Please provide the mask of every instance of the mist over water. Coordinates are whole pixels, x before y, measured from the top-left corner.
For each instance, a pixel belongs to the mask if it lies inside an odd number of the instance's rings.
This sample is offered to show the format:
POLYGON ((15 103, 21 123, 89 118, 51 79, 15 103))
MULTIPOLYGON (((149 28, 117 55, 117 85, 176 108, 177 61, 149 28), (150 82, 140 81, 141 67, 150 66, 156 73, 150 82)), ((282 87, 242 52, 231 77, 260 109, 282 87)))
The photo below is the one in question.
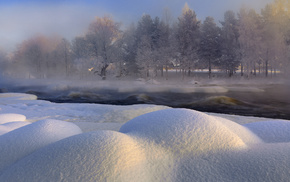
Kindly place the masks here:
POLYGON ((240 81, 236 80, 234 84, 231 80, 227 80, 209 81, 205 79, 192 85, 181 83, 160 83, 157 85, 145 83, 136 80, 100 81, 88 81, 80 83, 73 81, 62 81, 48 80, 45 82, 35 80, 26 82, 20 81, 2 83, 1 92, 18 92, 38 95, 38 99, 46 100, 58 103, 90 103, 120 105, 147 104, 165 105, 176 108, 188 108, 200 111, 249 116, 253 116, 271 118, 290 119, 290 101, 289 97, 290 85, 276 79, 272 82, 259 81, 259 82, 240 81))

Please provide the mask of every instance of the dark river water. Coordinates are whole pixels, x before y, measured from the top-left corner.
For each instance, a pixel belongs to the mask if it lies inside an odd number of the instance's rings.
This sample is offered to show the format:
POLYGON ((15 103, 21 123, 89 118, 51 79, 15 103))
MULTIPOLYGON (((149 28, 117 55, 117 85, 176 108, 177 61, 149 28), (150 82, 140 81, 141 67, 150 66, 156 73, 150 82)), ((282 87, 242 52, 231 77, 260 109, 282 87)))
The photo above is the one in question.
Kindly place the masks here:
POLYGON ((169 89, 161 89, 157 87, 156 91, 143 89, 128 89, 125 91, 121 91, 115 88, 88 89, 72 87, 67 87, 60 89, 47 89, 46 87, 34 86, 18 86, 2 88, 2 92, 17 92, 34 94, 38 96, 38 99, 59 103, 93 103, 119 105, 146 104, 164 105, 176 108, 188 108, 200 111, 209 112, 251 116, 286 119, 290 120, 290 93, 289 87, 281 84, 273 84, 269 85, 259 86, 259 88, 254 88, 242 86, 228 86, 226 92, 208 92, 206 88, 211 88, 212 86, 203 87, 203 91, 185 92, 173 91, 169 89))

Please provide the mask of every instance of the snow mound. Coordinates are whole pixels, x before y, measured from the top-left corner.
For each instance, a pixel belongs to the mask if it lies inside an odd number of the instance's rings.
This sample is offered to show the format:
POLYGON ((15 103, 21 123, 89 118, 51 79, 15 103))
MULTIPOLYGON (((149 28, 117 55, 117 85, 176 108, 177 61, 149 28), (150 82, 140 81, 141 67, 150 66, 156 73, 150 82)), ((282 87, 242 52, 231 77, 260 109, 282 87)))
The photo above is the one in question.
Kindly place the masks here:
POLYGON ((0 136, 0 147, 1 145, 0 152, 1 157, 0 160, 0 173, 7 167, 15 162, 20 159, 26 156, 36 150, 50 144, 70 136, 78 134, 82 132, 79 127, 74 124, 62 121, 54 120, 42 120, 19 128, 0 136))
POLYGON ((9 113, 5 113, 7 114, 0 114, 0 124, 8 123, 11 122, 20 121, 24 121, 26 120, 26 116, 19 114, 9 113))
POLYGON ((224 124, 213 117, 207 115, 196 111, 185 109, 166 109, 142 115, 131 120, 122 126, 120 132, 135 136, 142 138, 146 138, 161 146, 167 150, 177 154, 193 153, 198 154, 208 152, 213 152, 240 149, 246 148, 247 146, 240 137, 224 124))
POLYGON ((62 140, 37 151, 20 161, 4 172, 0 179, 2 181, 84 181, 128 181, 129 178, 132 181, 150 181, 148 178, 149 176, 144 169, 144 165, 146 161, 146 157, 142 149, 134 139, 122 133, 111 131, 97 131, 78 135, 62 140), (10 174, 13 170, 13 175, 10 174))
POLYGON ((243 141, 245 143, 248 145, 261 144, 263 141, 256 135, 250 130, 247 128, 237 123, 227 119, 221 117, 215 116, 211 116, 213 117, 219 121, 224 125, 228 127, 233 132, 240 137, 243 141))
MULTIPOLYGON (((71 123, 54 120, 42 120, 19 128, 0 136, 0 181, 142 181, 223 181, 227 182, 236 181, 288 181, 290 174, 290 134, 286 134, 290 129, 289 121, 276 120, 260 122, 243 125, 238 124, 230 120, 187 109, 165 109, 148 113, 137 117, 122 125, 117 120, 131 113, 140 114, 138 110, 142 111, 153 108, 145 105, 130 107, 102 106, 94 105, 57 104, 52 107, 69 115, 86 109, 86 117, 94 117, 94 122, 76 122, 81 127, 88 131, 97 130, 92 132, 82 133, 79 127, 71 123), (103 131, 98 129, 116 129, 121 126, 120 131, 103 131), (95 121, 101 122, 104 117, 109 123, 96 123, 95 121), (110 117, 104 116, 108 114, 115 115, 110 117), (63 109, 67 107, 70 111, 63 109)), ((0 125, 6 127, 28 122, 11 122, 0 125)), ((54 116, 57 112, 51 112, 54 116)), ((46 107, 51 107, 49 103, 46 107)))
POLYGON ((264 121, 246 124, 244 126, 250 130, 262 139, 264 142, 269 143, 289 142, 290 142, 290 123, 289 121, 281 120, 276 120, 274 121, 264 121))
POLYGON ((31 94, 17 93, 1 93, 0 96, 0 101, 11 99, 9 100, 36 100, 37 98, 37 96, 31 94))
POLYGON ((3 124, 0 124, 0 135, 2 135, 9 132, 21 127, 25 126, 32 123, 28 122, 22 121, 20 122, 11 122, 3 124))

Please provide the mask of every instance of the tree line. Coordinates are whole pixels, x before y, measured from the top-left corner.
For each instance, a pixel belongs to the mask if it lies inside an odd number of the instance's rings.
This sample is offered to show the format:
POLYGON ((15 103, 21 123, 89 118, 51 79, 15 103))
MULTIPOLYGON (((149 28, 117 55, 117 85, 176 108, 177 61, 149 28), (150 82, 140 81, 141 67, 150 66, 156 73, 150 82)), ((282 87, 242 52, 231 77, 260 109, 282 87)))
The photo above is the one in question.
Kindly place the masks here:
POLYGON ((243 8, 236 14, 232 11, 224 12, 224 20, 218 25, 212 17, 208 17, 202 22, 197 19, 196 13, 185 4, 181 15, 174 21, 168 8, 164 10, 162 18, 157 17, 153 18, 149 15, 143 15, 137 23, 133 23, 125 29, 120 24, 108 16, 98 17, 90 24, 86 33, 82 36, 78 36, 70 41, 60 37, 49 37, 38 35, 23 41, 12 55, 7 56, 4 52, 0 53, 1 74, 12 77, 39 78, 75 78, 86 79, 98 76, 105 80, 108 74, 118 77, 131 76, 150 78, 160 75, 168 80, 168 69, 179 69, 183 78, 194 75, 194 71, 200 69, 207 69, 209 79, 213 76, 213 70, 224 72, 230 77, 236 75, 247 77, 254 77, 259 74, 268 77, 270 73, 275 74, 288 75, 290 66, 290 0, 275 0, 275 2, 267 5, 262 9, 260 14, 253 9, 243 8))

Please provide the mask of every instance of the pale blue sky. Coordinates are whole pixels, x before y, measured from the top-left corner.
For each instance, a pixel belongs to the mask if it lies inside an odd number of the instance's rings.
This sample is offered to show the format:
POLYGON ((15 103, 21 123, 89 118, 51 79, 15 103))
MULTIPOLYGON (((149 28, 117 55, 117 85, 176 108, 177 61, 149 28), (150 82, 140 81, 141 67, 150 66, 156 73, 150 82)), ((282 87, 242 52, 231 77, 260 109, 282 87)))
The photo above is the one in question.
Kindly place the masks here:
POLYGON ((175 20, 180 15, 185 2, 196 12, 198 18, 202 20, 207 16, 212 16, 218 21, 223 19, 223 15, 226 10, 232 10, 237 11, 241 5, 245 5, 254 8, 259 12, 266 4, 274 0, 186 0, 121 0, 40 0, 0 0, 0 22, 1 26, 0 33, 0 47, 7 49, 11 49, 16 46, 14 45, 19 43, 24 39, 33 35, 36 33, 49 34, 58 34, 67 38, 70 39, 74 36, 84 34, 88 26, 95 16, 111 15, 116 21, 120 21, 124 24, 128 24, 129 22, 136 21, 144 14, 149 14, 153 16, 162 16, 162 12, 165 7, 170 9, 175 20))

